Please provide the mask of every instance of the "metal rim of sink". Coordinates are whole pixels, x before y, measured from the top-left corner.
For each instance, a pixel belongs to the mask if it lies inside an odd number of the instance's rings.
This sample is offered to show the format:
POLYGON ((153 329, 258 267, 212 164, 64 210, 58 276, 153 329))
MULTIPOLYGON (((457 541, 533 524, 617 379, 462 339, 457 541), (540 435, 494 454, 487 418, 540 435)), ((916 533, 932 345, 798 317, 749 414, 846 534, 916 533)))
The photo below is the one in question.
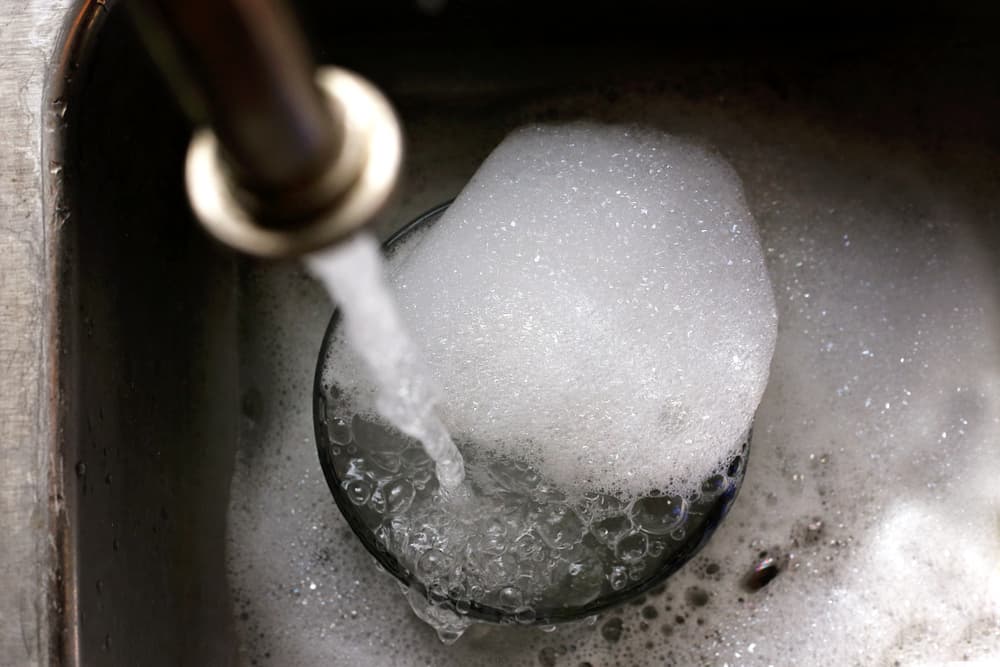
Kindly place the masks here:
MULTIPOLYGON (((540 626, 581 620, 633 600, 661 584, 694 557, 706 544, 727 514, 738 493, 745 475, 752 434, 751 430, 732 474, 736 481, 711 501, 701 521, 664 560, 653 573, 619 591, 600 596, 588 604, 576 607, 537 610, 533 622, 520 624, 540 626)), ((418 577, 401 565, 397 558, 381 545, 349 499, 336 473, 331 450, 333 445, 327 433, 322 381, 323 364, 328 355, 334 332, 339 322, 339 312, 335 310, 326 329, 319 354, 314 381, 313 419, 318 455, 325 479, 341 514, 365 548, 382 568, 406 587, 415 589, 426 598, 428 591, 418 577)), ((403 226, 383 243, 383 253, 390 254, 396 244, 421 227, 434 223, 454 201, 449 200, 430 209, 403 226)), ((472 620, 498 624, 514 624, 514 614, 490 606, 472 602, 464 616, 472 620)), ((434 602, 455 611, 452 600, 434 602)))

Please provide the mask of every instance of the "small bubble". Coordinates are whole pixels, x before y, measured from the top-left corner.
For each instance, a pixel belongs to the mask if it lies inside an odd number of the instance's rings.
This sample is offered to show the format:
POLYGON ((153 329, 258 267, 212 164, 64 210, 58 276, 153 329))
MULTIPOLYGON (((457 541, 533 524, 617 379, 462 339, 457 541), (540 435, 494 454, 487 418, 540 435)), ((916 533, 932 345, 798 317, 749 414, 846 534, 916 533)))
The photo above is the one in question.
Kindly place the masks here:
POLYGON ((723 493, 728 487, 729 481, 726 476, 716 474, 710 477, 702 483, 701 490, 704 497, 713 498, 723 493))
POLYGON ((423 576, 428 577, 436 576, 444 571, 447 567, 447 558, 443 552, 437 549, 428 549, 419 559, 417 564, 418 570, 423 576))
POLYGON ((617 617, 610 619, 602 625, 600 631, 603 638, 610 642, 618 642, 621 638, 623 631, 623 622, 621 618, 617 617))
POLYGON ((333 417, 328 419, 326 425, 328 437, 332 443, 347 446, 352 440, 352 434, 350 426, 346 421, 339 417, 333 417))
POLYGON ((612 567, 608 577, 611 586, 615 591, 619 591, 625 588, 628 583, 628 570, 623 566, 619 566, 612 567))
POLYGON ((415 495, 415 488, 405 479, 398 479, 388 484, 384 490, 384 494, 386 498, 386 511, 393 514, 405 512, 411 505, 415 495))
POLYGON ((379 514, 385 513, 387 506, 386 498, 381 489, 376 489, 372 493, 367 505, 371 510, 379 514))
POLYGON ((636 527, 647 533, 655 535, 663 535, 671 533, 684 521, 687 513, 687 503, 682 497, 671 495, 647 497, 635 501, 629 511, 629 515, 636 527))
POLYGON ((615 554, 618 558, 627 563, 633 563, 639 561, 645 556, 648 546, 648 539, 645 534, 638 532, 633 532, 620 540, 615 546, 615 554))
POLYGON ((742 456, 736 456, 733 460, 729 466, 727 470, 727 475, 730 477, 736 477, 739 472, 740 472, 742 464, 742 456))
POLYGON ((366 504, 371 496, 371 487, 366 482, 357 480, 343 482, 343 488, 345 489, 348 499, 355 505, 361 506, 366 504))
POLYGON ((648 553, 651 556, 655 558, 659 558, 664 552, 666 548, 666 543, 662 540, 653 540, 649 542, 648 553))
POLYGON ((509 586, 501 589, 498 594, 499 605, 503 608, 508 609, 515 609, 521 607, 523 602, 523 596, 521 590, 515 587, 509 586))

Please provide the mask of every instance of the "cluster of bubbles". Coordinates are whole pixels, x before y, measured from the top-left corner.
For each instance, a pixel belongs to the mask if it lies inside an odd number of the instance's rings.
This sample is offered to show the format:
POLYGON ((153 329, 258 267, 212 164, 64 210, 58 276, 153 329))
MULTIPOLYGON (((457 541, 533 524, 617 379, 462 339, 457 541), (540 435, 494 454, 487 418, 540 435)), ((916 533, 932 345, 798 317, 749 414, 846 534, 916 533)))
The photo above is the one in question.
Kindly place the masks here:
POLYGON ((574 492, 555 486, 528 463, 481 452, 467 443, 463 448, 467 483, 456 492, 442 492, 434 473, 434 464, 419 444, 374 418, 355 414, 350 420, 334 417, 327 419, 330 462, 341 492, 341 504, 357 529, 368 534, 366 541, 409 582, 407 594, 419 616, 436 628, 444 641, 454 641, 474 619, 525 624, 533 624, 579 617, 581 610, 607 597, 623 597, 654 580, 662 568, 704 530, 709 509, 732 498, 742 473, 742 455, 732 460, 727 470, 705 480, 698 492, 687 497, 654 490, 634 499, 595 491, 574 492))

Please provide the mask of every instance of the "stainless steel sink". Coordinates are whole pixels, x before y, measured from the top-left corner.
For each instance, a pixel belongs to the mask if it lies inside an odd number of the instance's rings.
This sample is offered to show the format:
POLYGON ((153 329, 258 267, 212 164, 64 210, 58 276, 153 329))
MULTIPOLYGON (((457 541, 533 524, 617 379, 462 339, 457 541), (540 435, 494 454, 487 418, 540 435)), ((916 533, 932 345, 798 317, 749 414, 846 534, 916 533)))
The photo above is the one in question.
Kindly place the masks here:
MULTIPOLYGON (((311 372, 330 307, 293 265, 265 265, 241 259, 210 241, 193 220, 183 192, 182 163, 191 128, 141 46, 119 3, 87 2, 67 37, 64 60, 50 83, 50 106, 57 117, 49 142, 51 206, 57 211, 55 284, 58 312, 58 353, 55 374, 60 471, 51 482, 58 502, 53 533, 58 553, 53 657, 66 665, 234 664, 255 655, 240 616, 253 601, 234 604, 229 575, 241 553, 226 544, 234 467, 251 468, 275 455, 256 434, 296 413, 297 424, 309 419, 311 372), (274 331, 297 331, 302 357, 291 366, 272 353, 274 331), (304 371, 302 395, 288 394, 286 376, 304 371), (275 284, 288 291, 288 304, 273 303, 275 284)), ((703 135, 724 147, 783 123, 817 127, 835 153, 839 136, 892 151, 918 151, 955 164, 957 178, 978 189, 999 162, 998 52, 971 24, 923 23, 890 33, 899 21, 876 17, 859 30, 849 17, 822 23, 785 17, 779 11, 700 14, 688 8, 675 15, 632 2, 609 16, 576 6, 568 27, 558 17, 565 6, 511 8, 505 3, 456 3, 437 12, 389 3, 357 3, 348 9, 326 1, 300 9, 319 59, 357 69, 383 87, 402 115, 408 138, 408 160, 399 199, 376 223, 384 236, 420 212, 455 195, 477 165, 509 129, 528 121, 580 117, 660 123, 675 132, 703 135)), ((347 538, 331 501, 323 510, 333 540, 347 538)), ((300 444, 316 464, 312 485, 323 485, 312 444, 300 444)), ((751 206, 762 207, 768 194, 750 186, 751 206)))

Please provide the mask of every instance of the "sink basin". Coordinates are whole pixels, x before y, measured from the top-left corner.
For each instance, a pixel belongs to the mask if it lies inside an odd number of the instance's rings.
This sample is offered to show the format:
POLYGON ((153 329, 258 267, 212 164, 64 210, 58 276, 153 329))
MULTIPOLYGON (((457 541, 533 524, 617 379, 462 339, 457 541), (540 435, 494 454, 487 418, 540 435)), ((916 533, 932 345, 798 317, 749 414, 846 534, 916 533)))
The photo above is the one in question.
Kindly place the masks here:
MULTIPOLYGON (((317 659, 386 657, 363 640, 374 627, 400 627, 419 662, 470 661, 502 651, 510 663, 574 664, 567 649, 485 633, 445 652, 409 616, 389 579, 371 568, 326 491, 312 440, 311 378, 331 305, 296 265, 248 261, 213 243, 193 220, 182 186, 182 164, 191 128, 139 43, 119 3, 96 1, 85 7, 67 39, 69 59, 53 79, 51 104, 61 118, 49 140, 51 202, 61 217, 57 235, 58 356, 56 372, 61 478, 53 481, 63 499, 54 534, 60 556, 57 583, 61 633, 54 653, 63 664, 308 664, 317 659), (346 625, 359 618, 354 644, 336 649, 346 625), (306 606, 315 624, 296 625, 298 616, 306 606)), ((938 23, 886 35, 878 18, 860 32, 848 22, 798 23, 765 15, 662 15, 639 3, 610 17, 575 8, 573 36, 554 39, 559 6, 530 17, 501 3, 417 3, 412 7, 386 3, 317 3, 299 9, 319 60, 354 68, 379 84, 398 107, 408 136, 408 155, 399 196, 374 226, 383 238, 417 214, 453 197, 504 133, 525 122, 579 117, 656 123, 675 133, 704 137, 721 148, 747 182, 747 199, 762 222, 785 195, 756 169, 803 156, 843 171, 855 156, 877 155, 888 164, 936 161, 948 166, 957 197, 981 203, 1000 144, 996 49, 965 26, 938 23)), ((997 258, 996 225, 982 243, 997 258)), ((767 404, 757 432, 767 435, 767 404)))

